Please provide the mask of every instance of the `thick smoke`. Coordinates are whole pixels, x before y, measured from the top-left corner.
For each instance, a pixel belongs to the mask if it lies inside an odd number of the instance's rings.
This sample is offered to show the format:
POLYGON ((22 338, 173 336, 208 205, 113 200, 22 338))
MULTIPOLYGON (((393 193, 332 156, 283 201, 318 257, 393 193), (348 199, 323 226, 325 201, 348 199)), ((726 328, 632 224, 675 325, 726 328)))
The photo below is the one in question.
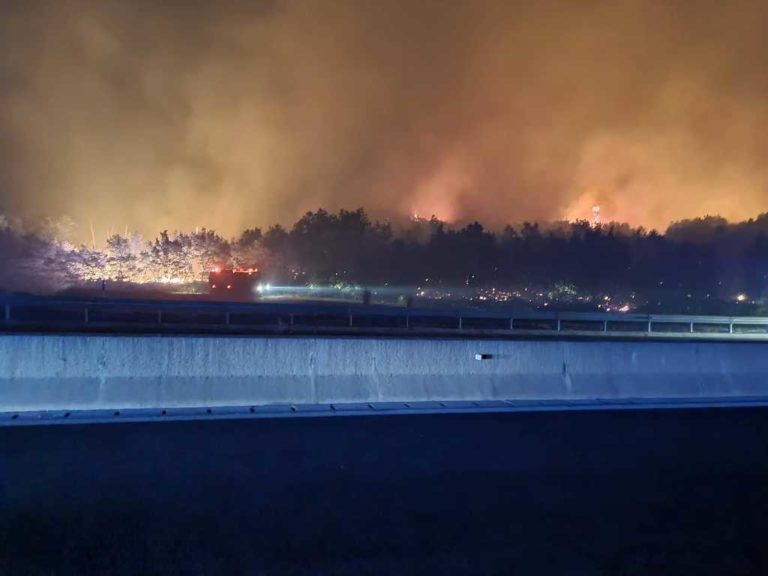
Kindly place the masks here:
POLYGON ((90 222, 101 241, 111 231, 212 227, 226 234, 276 221, 289 222, 308 209, 364 206, 378 218, 416 213, 451 220, 480 219, 494 226, 526 219, 588 218, 593 204, 601 204, 603 218, 659 227, 679 218, 715 213, 738 220, 768 209, 768 78, 766 74, 768 3, 756 1, 612 0, 607 2, 438 0, 289 0, 229 2, 136 0, 132 1, 0 0, 0 210, 32 218, 69 214, 79 224, 81 239, 90 239, 90 222))

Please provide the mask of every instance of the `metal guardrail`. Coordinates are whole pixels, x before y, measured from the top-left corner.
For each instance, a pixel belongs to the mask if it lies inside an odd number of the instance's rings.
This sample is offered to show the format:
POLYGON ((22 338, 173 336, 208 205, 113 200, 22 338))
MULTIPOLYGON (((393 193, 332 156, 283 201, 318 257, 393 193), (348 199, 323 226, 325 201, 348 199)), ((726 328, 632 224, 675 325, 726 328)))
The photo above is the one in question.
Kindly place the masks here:
POLYGON ((633 314, 628 313, 530 312, 515 314, 499 310, 408 308, 354 304, 347 305, 331 304, 260 303, 111 299, 88 299, 13 295, 0 297, 3 312, 0 327, 5 332, 28 331, 134 333, 329 334, 415 336, 434 335, 463 337, 482 336, 505 337, 525 336, 574 337, 636 337, 640 338, 768 340, 768 317, 743 317, 633 314))

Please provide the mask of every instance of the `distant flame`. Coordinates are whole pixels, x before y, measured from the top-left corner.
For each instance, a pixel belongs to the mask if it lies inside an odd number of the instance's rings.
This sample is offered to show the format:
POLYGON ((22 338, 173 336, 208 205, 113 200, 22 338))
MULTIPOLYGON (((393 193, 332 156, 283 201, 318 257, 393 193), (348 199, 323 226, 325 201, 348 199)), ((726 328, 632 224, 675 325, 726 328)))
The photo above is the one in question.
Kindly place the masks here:
POLYGON ((439 220, 448 223, 453 222, 459 217, 460 199, 463 194, 470 189, 474 180, 471 167, 465 155, 458 150, 449 154, 441 163, 436 170, 422 180, 416 187, 414 193, 414 204, 410 207, 414 221, 427 220, 434 216, 439 220))
POLYGON ((589 187, 582 192, 577 198, 568 205, 562 213, 562 219, 570 222, 579 221, 587 221, 594 227, 606 221, 604 210, 607 206, 610 212, 610 221, 622 221, 621 215, 617 215, 617 209, 613 198, 601 190, 595 187, 589 187))
POLYGON ((600 206, 595 204, 592 208, 592 216, 591 223, 592 227, 596 227, 600 225, 600 206))

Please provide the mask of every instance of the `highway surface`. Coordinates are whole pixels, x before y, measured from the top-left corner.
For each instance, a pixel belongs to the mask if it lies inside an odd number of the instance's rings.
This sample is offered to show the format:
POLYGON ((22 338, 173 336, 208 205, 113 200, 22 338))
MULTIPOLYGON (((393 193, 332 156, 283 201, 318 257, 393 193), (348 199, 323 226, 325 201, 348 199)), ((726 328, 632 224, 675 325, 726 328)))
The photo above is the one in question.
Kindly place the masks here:
POLYGON ((65 575, 202 574, 303 575, 454 574, 681 575, 765 574, 768 567, 768 409, 601 411, 202 421, 0 428, 0 575, 65 575))

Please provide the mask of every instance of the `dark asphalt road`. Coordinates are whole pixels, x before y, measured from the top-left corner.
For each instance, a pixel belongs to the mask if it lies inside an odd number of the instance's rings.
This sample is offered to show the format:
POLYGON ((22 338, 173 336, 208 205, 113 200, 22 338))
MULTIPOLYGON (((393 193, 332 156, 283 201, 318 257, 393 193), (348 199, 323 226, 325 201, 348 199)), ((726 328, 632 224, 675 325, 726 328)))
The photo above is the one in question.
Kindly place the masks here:
POLYGON ((113 574, 571 574, 768 574, 768 409, 750 409, 572 412, 205 421, 0 428, 0 574, 60 575, 113 574))

